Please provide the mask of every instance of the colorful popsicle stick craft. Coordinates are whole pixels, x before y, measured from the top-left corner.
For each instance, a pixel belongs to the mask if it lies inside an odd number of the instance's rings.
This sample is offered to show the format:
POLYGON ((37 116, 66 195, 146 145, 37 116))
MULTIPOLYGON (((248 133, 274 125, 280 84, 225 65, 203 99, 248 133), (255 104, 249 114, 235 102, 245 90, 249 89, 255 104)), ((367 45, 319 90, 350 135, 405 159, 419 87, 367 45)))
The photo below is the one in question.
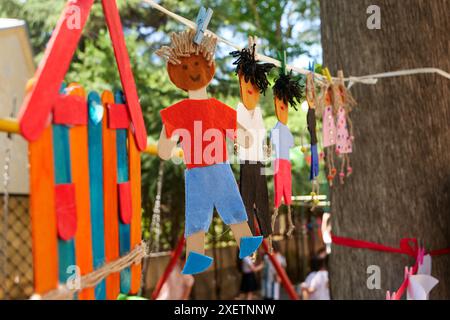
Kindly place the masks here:
MULTIPOLYGON (((141 242, 140 152, 146 148, 147 136, 117 7, 116 0, 103 0, 102 4, 114 51, 124 93, 118 92, 116 101, 111 92, 105 92, 101 97, 95 92, 90 92, 87 98, 83 88, 74 82, 61 90, 61 84, 69 67, 91 9, 94 0, 78 0, 80 28, 71 28, 69 23, 72 1, 67 2, 47 47, 41 63, 32 81, 21 109, 19 123, 21 134, 29 141, 30 173, 30 209, 32 222, 35 293, 42 295, 58 289, 60 285, 68 284, 75 277, 86 275, 127 254, 141 242), (113 107, 108 115, 107 106, 113 107)), ((119 273, 111 274, 94 288, 74 289, 74 296, 83 299, 116 299, 119 293, 138 293, 140 281, 140 263, 119 273)))

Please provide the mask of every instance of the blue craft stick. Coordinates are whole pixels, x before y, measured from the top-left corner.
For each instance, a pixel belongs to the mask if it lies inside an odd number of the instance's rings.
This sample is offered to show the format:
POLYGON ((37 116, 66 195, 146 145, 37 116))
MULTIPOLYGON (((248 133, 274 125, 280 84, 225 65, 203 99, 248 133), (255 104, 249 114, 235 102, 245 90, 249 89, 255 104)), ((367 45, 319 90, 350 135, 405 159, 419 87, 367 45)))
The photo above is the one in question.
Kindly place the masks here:
MULTIPOLYGON (((117 173, 118 183, 129 182, 129 177, 128 151, 127 149, 127 129, 118 129, 116 132, 117 164, 117 173)), ((119 248, 120 256, 126 255, 130 250, 130 224, 123 224, 120 218, 119 211, 118 211, 119 231, 119 248)), ((120 272, 120 283, 121 293, 128 294, 131 288, 131 272, 130 268, 126 268, 120 272)), ((114 93, 115 99, 115 103, 120 104, 125 103, 123 92, 119 90, 114 93)), ((118 205, 118 210, 121 209, 118 205)))
MULTIPOLYGON (((55 184, 67 184, 71 183, 71 166, 70 153, 69 130, 68 126, 52 124, 53 144, 53 150, 55 173, 55 184)), ((61 284, 66 284, 67 281, 72 274, 68 268, 76 265, 74 238, 67 241, 58 238, 58 279, 61 284)), ((60 94, 64 93, 65 85, 63 84, 60 90, 60 94)))
MULTIPOLYGON (((97 119, 93 119, 89 118, 88 125, 89 168, 90 184, 90 194, 91 226, 94 270, 104 265, 105 261, 104 219, 103 190, 103 151, 102 128, 102 122, 98 122, 97 119)), ((95 287, 95 298, 98 300, 106 300, 106 282, 104 280, 95 287)), ((90 92, 88 95, 88 104, 89 108, 97 107, 102 105, 100 97, 97 92, 90 92)))

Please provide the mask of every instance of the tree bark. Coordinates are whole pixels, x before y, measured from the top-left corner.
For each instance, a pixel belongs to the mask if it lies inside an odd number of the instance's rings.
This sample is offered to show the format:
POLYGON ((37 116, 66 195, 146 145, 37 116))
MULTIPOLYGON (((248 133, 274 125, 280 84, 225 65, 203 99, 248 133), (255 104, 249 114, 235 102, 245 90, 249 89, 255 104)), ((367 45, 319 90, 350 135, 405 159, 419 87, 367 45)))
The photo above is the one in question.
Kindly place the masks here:
MULTIPOLYGON (((333 213, 332 222, 334 235, 376 242, 398 247, 401 238, 417 238, 423 240, 428 249, 450 248, 450 81, 436 75, 415 75, 411 76, 380 80, 375 86, 356 84, 351 90, 358 102, 358 106, 351 114, 354 126, 355 140, 354 150, 351 157, 354 173, 343 186, 336 186, 332 192, 333 213)), ((321 0, 322 41, 324 54, 324 63, 335 74, 340 69, 353 76, 421 67, 436 67, 450 71, 450 43, 448 33, 450 29, 450 0, 321 0), (366 11, 371 4, 377 4, 381 9, 381 30, 368 30, 366 22, 369 16, 366 11)), ((330 282, 333 299, 385 299, 386 290, 397 290, 403 279, 405 266, 414 264, 413 259, 395 254, 333 246, 330 262, 330 282), (371 264, 381 267, 381 290, 368 290, 366 283, 368 278, 367 269, 371 264)), ((431 293, 431 299, 450 299, 450 256, 441 256, 433 259, 433 274, 440 282, 431 293)))

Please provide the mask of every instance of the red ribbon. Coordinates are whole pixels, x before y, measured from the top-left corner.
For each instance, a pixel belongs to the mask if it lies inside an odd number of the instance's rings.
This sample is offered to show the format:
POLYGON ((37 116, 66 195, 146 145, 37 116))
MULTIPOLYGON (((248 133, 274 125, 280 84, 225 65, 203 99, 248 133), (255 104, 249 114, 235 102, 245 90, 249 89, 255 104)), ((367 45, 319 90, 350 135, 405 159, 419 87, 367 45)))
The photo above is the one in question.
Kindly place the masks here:
POLYGON ((372 242, 357 240, 351 238, 339 237, 332 234, 332 240, 333 244, 341 246, 356 248, 367 249, 375 251, 404 254, 412 257, 416 258, 418 253, 418 243, 417 239, 409 238, 402 239, 400 242, 400 247, 398 248, 388 246, 372 242))
MULTIPOLYGON (((418 269, 419 261, 417 260, 419 251, 419 247, 417 239, 411 238, 407 238, 401 239, 399 248, 388 246, 381 244, 365 241, 331 235, 333 244, 341 246, 349 247, 353 248, 366 249, 383 252, 403 254, 410 256, 416 259, 416 263, 412 269, 412 275, 416 274, 418 269)), ((393 300, 400 300, 407 288, 409 284, 409 277, 405 275, 405 279, 399 288, 393 296, 393 300)), ((432 250, 428 253, 432 256, 439 256, 443 255, 450 254, 450 248, 444 248, 446 249, 432 250)))

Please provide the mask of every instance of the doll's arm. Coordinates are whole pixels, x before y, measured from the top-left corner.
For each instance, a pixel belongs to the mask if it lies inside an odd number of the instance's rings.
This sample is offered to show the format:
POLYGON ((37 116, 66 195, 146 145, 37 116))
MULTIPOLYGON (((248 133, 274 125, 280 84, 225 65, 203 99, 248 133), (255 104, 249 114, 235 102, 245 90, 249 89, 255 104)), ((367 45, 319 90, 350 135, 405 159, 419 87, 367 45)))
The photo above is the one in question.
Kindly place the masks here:
POLYGON ((236 141, 237 144, 246 149, 250 148, 252 146, 253 142, 253 137, 247 129, 245 128, 238 122, 237 124, 236 141))
POLYGON ((174 151, 177 145, 177 141, 178 139, 177 137, 167 138, 165 125, 163 126, 158 143, 158 156, 162 159, 166 161, 171 159, 174 151))

